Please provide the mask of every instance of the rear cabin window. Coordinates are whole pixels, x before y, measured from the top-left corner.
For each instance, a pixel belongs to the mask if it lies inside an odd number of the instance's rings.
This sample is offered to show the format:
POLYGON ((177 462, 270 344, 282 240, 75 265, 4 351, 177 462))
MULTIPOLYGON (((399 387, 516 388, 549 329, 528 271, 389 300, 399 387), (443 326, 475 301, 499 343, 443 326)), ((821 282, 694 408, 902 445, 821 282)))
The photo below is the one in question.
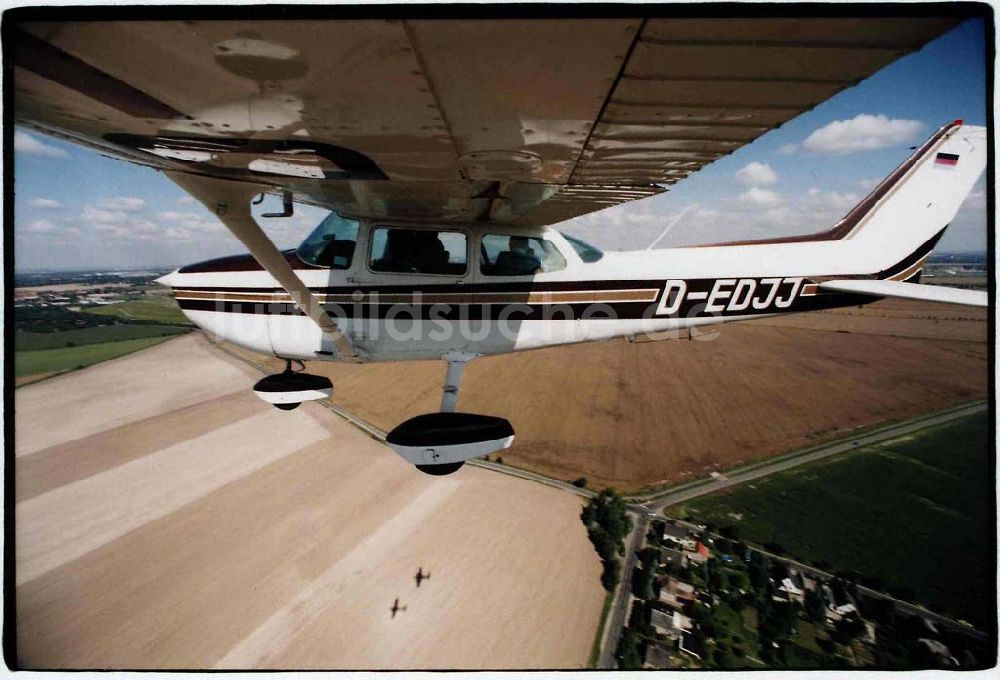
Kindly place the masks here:
POLYGON ((371 243, 370 266, 373 271, 383 272, 446 275, 461 276, 467 271, 467 236, 462 232, 380 227, 374 230, 371 243))
POLYGON ((336 269, 348 269, 351 264, 359 232, 359 222, 343 217, 332 211, 300 245, 297 251, 299 258, 312 265, 336 269))
POLYGON ((543 238, 514 235, 484 235, 481 240, 481 255, 480 270, 484 275, 495 276, 520 276, 559 271, 566 267, 566 261, 553 243, 543 238))

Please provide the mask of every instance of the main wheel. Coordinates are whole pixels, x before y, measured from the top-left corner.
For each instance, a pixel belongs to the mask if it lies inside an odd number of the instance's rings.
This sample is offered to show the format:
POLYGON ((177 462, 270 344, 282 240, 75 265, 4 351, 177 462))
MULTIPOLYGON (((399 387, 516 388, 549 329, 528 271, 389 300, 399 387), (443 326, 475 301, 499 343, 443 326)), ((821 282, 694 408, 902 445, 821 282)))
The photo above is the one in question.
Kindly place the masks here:
POLYGON ((292 402, 290 403, 274 403, 273 405, 280 410, 284 410, 288 411, 293 410, 299 406, 302 402, 292 402))
POLYGON ((462 460, 456 463, 452 463, 432 465, 416 465, 415 467, 423 473, 435 476, 441 476, 451 474, 455 472, 462 467, 464 463, 462 460))

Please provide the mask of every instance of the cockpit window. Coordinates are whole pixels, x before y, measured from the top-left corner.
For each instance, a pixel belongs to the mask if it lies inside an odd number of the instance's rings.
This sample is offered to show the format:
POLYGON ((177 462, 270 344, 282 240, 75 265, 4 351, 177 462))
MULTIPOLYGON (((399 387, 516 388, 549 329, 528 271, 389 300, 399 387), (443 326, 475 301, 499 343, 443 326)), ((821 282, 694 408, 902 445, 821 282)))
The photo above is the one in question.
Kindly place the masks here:
POLYGON ((310 264, 333 269, 348 269, 351 264, 359 232, 359 221, 343 218, 335 212, 331 212, 300 245, 297 252, 300 259, 310 264))
POLYGON ((379 227, 374 230, 371 242, 370 265, 372 271, 462 276, 467 270, 467 255, 466 236, 463 232, 379 227))
POLYGON ((566 260, 551 241, 542 238, 517 235, 484 235, 481 240, 481 255, 480 270, 483 274, 493 276, 519 276, 558 271, 566 267, 566 260))
POLYGON ((579 239, 560 232, 563 237, 567 240, 583 261, 587 263, 597 262, 604 256, 603 252, 597 248, 579 239))

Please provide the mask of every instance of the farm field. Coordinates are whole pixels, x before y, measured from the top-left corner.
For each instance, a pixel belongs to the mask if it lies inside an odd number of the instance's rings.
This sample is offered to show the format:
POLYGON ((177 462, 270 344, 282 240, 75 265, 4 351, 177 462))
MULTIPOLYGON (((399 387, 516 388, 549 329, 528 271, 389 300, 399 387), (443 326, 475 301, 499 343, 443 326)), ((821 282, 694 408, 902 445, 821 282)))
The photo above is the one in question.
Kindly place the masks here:
POLYGON ((189 326, 139 325, 124 324, 111 326, 100 326, 61 331, 41 333, 19 330, 15 331, 14 337, 15 351, 25 352, 91 345, 143 338, 160 337, 182 334, 191 330, 189 326))
POLYGON ((584 668, 604 602, 599 560, 580 521, 581 499, 556 489, 469 466, 444 479, 421 474, 381 444, 317 403, 289 412, 272 409, 246 389, 259 376, 246 365, 213 348, 201 334, 190 334, 133 355, 16 390, 14 442, 17 660, 27 668, 120 669, 220 668, 323 669, 453 669, 584 668), (431 575, 418 589, 413 579, 418 568, 431 575), (389 611, 397 597, 402 610, 394 618, 389 611))
POLYGON ((171 295, 161 293, 147 294, 140 299, 93 307, 88 307, 84 311, 94 314, 117 317, 129 321, 142 320, 173 324, 190 324, 171 295))
POLYGON ((146 337, 103 343, 34 351, 18 351, 14 353, 15 377, 19 378, 39 374, 50 374, 88 366, 140 350, 156 344, 177 334, 173 333, 152 337, 146 337))
MULTIPOLYGON (((858 428, 904 419, 986 397, 988 389, 987 311, 921 303, 886 301, 837 313, 812 313, 721 327, 707 340, 631 343, 621 340, 553 348, 474 360, 466 369, 458 409, 509 418, 518 436, 512 448, 503 452, 504 462, 565 480, 587 477, 592 488, 610 485, 625 491, 662 487, 841 437, 858 428)), ((409 417, 438 410, 445 366, 441 361, 348 365, 313 361, 307 369, 331 377, 335 387, 333 402, 386 431, 409 417)), ((235 349, 271 372, 284 367, 275 359, 235 349)))
POLYGON ((935 610, 989 629, 994 618, 993 599, 982 594, 995 592, 994 514, 991 466, 992 452, 989 414, 985 412, 954 422, 929 428, 918 433, 790 470, 668 509, 666 513, 721 527, 733 527, 741 538, 761 545, 777 544, 791 556, 839 571, 860 573, 861 582, 928 605, 935 610))

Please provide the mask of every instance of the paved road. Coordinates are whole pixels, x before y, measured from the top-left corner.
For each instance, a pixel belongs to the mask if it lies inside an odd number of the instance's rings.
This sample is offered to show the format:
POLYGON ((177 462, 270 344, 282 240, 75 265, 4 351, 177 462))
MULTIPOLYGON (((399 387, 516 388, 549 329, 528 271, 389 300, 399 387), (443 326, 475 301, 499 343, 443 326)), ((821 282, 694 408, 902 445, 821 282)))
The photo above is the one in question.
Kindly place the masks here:
POLYGON ((723 478, 656 497, 644 505, 650 510, 658 513, 668 506, 687 501, 697 497, 760 478, 834 455, 895 438, 932 426, 987 410, 987 402, 976 403, 931 416, 905 422, 883 428, 807 452, 799 456, 781 459, 743 472, 735 471, 723 478))
POLYGON ((573 493, 585 498, 592 498, 598 496, 597 492, 575 486, 568 482, 548 477, 528 471, 497 463, 476 459, 467 461, 467 464, 474 466, 491 470, 523 479, 532 481, 573 493))
POLYGON ((621 569, 621 577, 607 618, 602 636, 601 650, 598 662, 598 669, 616 669, 616 663, 613 656, 626 623, 625 619, 631 597, 631 578, 636 562, 636 553, 640 549, 648 527, 648 519, 642 514, 632 516, 633 529, 627 538, 624 558, 621 569))

